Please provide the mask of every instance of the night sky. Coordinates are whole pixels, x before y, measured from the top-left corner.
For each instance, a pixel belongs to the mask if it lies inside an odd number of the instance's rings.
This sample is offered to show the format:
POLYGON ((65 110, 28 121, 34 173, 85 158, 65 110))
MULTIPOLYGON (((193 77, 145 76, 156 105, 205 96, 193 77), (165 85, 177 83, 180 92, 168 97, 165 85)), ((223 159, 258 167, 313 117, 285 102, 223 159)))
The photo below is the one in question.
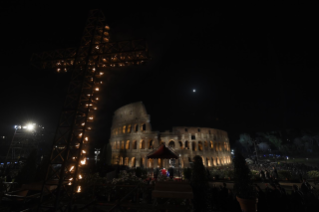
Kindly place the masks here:
POLYGON ((171 130, 171 126, 193 126, 218 128, 228 131, 233 143, 240 132, 277 130, 282 128, 284 119, 288 129, 319 127, 318 75, 318 2, 314 1, 303 5, 291 2, 285 5, 213 5, 164 5, 160 2, 148 5, 116 3, 111 4, 104 2, 97 4, 93 3, 86 5, 78 3, 61 4, 56 1, 49 3, 18 1, 1 7, 1 90, 0 133, 9 135, 13 132, 13 125, 26 123, 30 121, 45 125, 48 135, 53 135, 66 94, 70 73, 57 73, 46 70, 39 70, 30 65, 31 54, 35 52, 78 46, 89 10, 98 8, 102 10, 110 27, 111 41, 146 38, 149 45, 149 52, 152 59, 143 66, 110 69, 105 78, 105 85, 101 88, 102 100, 99 105, 99 116, 96 121, 94 145, 101 146, 108 141, 113 112, 118 108, 126 104, 138 101, 143 101, 151 118, 153 130, 171 130))

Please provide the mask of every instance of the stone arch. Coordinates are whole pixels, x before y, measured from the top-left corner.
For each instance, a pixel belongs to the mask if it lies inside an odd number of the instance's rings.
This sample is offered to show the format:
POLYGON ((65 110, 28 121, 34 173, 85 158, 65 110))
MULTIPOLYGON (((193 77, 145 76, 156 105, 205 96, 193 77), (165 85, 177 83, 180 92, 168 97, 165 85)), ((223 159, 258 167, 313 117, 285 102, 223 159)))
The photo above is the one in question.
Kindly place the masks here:
POLYGON ((125 149, 130 149, 130 140, 127 140, 126 142, 125 149))
POLYGON ((212 157, 212 161, 213 165, 214 166, 218 165, 216 163, 216 158, 212 157))
POLYGON ((187 141, 185 141, 185 149, 190 149, 189 144, 189 142, 187 141))
POLYGON ((130 133, 131 131, 131 125, 128 125, 127 129, 127 133, 130 133))
POLYGON ((118 155, 115 155, 114 157, 114 161, 113 161, 116 166, 119 162, 119 158, 118 155))
POLYGON ((112 149, 116 149, 116 142, 113 142, 112 149))
POLYGON ((119 127, 118 130, 118 134, 121 134, 121 128, 123 127, 119 127))
POLYGON ((120 141, 118 141, 116 142, 117 146, 116 149, 120 149, 120 141))
POLYGON ((208 149, 208 142, 206 141, 204 141, 204 148, 207 149, 208 149))
POLYGON ((149 158, 147 161, 147 166, 148 168, 152 168, 153 166, 153 159, 149 158))
POLYGON ((134 167, 132 168, 136 167, 136 159, 137 158, 133 157, 131 159, 130 167, 134 167))
POLYGON ((192 144, 192 151, 197 151, 196 145, 197 146, 195 141, 193 141, 192 144))
POLYGON ((175 143, 172 139, 170 142, 169 140, 168 146, 171 148, 175 148, 175 143))
POLYGON ((198 141, 198 149, 199 151, 203 151, 203 145, 201 141, 198 141))
POLYGON ((140 131, 142 132, 146 131, 146 124, 144 122, 142 125, 141 123, 140 131))
POLYGON ((222 145, 223 144, 219 143, 219 151, 222 151, 222 145))
POLYGON ((144 140, 141 140, 140 143, 140 149, 145 149, 145 144, 144 140))
POLYGON ((132 149, 137 149, 137 143, 135 139, 132 143, 132 149))
POLYGON ((203 165, 204 166, 206 167, 207 165, 206 164, 206 160, 204 156, 201 156, 203 165))
POLYGON ((123 157, 120 157, 119 161, 119 165, 123 165, 123 157))
POLYGON ((213 141, 210 141, 210 148, 213 149, 214 148, 213 141))
POLYGON ((130 158, 126 157, 124 159, 124 165, 126 166, 130 165, 127 163, 129 163, 129 159, 130 158))
POLYGON ((206 161, 207 161, 206 164, 207 162, 207 167, 211 167, 212 165, 211 166, 211 161, 207 156, 206 161))
POLYGON ((181 150, 182 148, 183 150, 183 144, 180 140, 178 143, 181 150))
POLYGON ((153 140, 149 140, 148 143, 148 149, 150 149, 154 148, 154 141, 153 140))
POLYGON ((134 132, 138 132, 138 124, 135 124, 134 127, 134 132))
POLYGON ((122 133, 123 132, 124 135, 126 132, 126 126, 124 124, 123 129, 122 133))
POLYGON ((124 147, 124 141, 121 141, 121 145, 120 149, 122 149, 123 151, 124 147))
POLYGON ((218 156, 216 158, 216 164, 219 165, 220 165, 220 160, 218 156))

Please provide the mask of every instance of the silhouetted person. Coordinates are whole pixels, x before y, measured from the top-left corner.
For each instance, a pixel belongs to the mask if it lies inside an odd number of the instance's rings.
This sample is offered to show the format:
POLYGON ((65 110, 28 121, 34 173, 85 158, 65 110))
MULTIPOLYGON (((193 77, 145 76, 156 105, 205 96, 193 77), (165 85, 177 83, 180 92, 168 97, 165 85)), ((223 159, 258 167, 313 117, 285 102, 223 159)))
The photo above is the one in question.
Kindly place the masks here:
POLYGON ((157 166, 154 171, 154 177, 156 181, 158 176, 160 169, 159 171, 159 166, 157 166))

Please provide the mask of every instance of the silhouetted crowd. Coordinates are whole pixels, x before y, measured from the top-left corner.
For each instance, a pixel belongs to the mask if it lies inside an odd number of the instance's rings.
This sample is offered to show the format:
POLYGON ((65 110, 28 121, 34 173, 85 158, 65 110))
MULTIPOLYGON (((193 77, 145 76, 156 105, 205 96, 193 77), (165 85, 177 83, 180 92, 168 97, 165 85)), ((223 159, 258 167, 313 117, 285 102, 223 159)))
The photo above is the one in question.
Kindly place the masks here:
MULTIPOLYGON (((264 191, 257 185, 255 185, 255 189, 257 196, 257 208, 259 212, 270 211, 274 212, 279 211, 302 212, 311 212, 318 211, 319 205, 319 200, 318 196, 314 192, 314 188, 309 185, 305 179, 299 189, 297 185, 293 185, 291 193, 286 192, 286 191, 281 185, 277 184, 270 184, 264 191)), ((222 211, 241 211, 240 206, 236 199, 236 197, 231 190, 227 188, 227 184, 223 182, 223 186, 218 187, 214 186, 210 189, 211 195, 211 201, 213 210, 222 211)))

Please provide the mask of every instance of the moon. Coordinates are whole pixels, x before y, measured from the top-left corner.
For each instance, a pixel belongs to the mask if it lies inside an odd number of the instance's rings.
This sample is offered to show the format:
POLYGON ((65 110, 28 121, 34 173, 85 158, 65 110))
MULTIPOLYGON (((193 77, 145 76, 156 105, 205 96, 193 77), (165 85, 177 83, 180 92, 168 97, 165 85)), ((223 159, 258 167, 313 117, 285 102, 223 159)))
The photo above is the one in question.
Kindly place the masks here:
POLYGON ((196 89, 193 89, 193 93, 197 92, 196 91, 196 89))

